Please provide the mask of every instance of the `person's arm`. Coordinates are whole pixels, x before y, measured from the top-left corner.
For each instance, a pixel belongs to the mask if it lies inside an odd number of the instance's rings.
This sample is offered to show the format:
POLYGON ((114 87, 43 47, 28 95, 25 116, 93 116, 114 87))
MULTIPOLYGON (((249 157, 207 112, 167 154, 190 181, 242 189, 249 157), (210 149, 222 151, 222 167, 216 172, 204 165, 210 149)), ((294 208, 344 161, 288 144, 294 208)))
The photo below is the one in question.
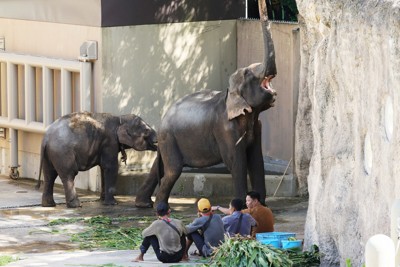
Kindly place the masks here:
POLYGON ((215 211, 217 210, 227 215, 231 215, 232 213, 230 209, 229 208, 225 208, 220 206, 212 206, 212 210, 215 211))
POLYGON ((148 236, 155 235, 156 225, 155 225, 157 221, 154 221, 150 226, 143 230, 142 235, 143 238, 148 236))
POLYGON ((201 218, 196 218, 193 222, 186 226, 187 232, 187 234, 190 234, 201 228, 205 223, 205 221, 204 217, 199 217, 201 218))

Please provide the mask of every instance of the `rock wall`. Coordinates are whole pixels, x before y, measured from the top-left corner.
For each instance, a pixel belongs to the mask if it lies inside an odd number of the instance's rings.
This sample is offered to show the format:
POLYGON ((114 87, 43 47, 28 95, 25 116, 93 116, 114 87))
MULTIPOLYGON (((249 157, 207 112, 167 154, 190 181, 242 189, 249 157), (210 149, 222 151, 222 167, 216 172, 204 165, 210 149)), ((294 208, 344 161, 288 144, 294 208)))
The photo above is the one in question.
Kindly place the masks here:
POLYGON ((305 193, 308 185, 309 205, 305 233, 305 247, 317 244, 324 255, 321 266, 345 266, 345 259, 351 259, 353 266, 360 266, 365 262, 364 257, 365 244, 371 236, 380 233, 390 236, 390 209, 394 200, 400 197, 400 117, 399 113, 400 93, 400 0, 297 0, 300 15, 301 33, 301 66, 299 100, 299 107, 296 122, 296 171, 299 178, 299 185, 305 193))

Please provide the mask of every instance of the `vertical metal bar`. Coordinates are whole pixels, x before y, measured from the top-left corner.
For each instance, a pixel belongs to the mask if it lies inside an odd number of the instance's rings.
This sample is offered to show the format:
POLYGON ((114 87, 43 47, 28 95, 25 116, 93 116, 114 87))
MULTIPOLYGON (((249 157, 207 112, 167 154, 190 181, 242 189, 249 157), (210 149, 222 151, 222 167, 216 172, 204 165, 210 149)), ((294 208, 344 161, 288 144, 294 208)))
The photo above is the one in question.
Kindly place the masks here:
POLYGON ((0 90, 1 96, 0 94, 1 103, 1 107, 0 116, 8 116, 7 109, 7 90, 6 79, 7 81, 6 75, 7 71, 6 73, 7 64, 4 62, 0 62, 0 90))
POLYGON ((43 122, 45 127, 46 127, 51 124, 54 120, 53 111, 54 110, 53 106, 54 90, 53 88, 54 84, 53 79, 52 70, 47 67, 43 66, 42 70, 43 72, 43 77, 42 81, 43 87, 43 122))
POLYGON ((35 71, 34 67, 31 66, 27 64, 25 64, 25 120, 28 125, 31 121, 35 121, 35 71))
MULTIPOLYGON (((17 89, 18 91, 17 84, 17 66, 11 62, 7 62, 7 84, 8 106, 8 120, 10 121, 13 119, 17 118, 18 112, 18 98, 17 89)), ((13 168, 18 167, 18 135, 17 130, 11 128, 9 129, 10 133, 10 162, 11 160, 10 167, 13 168)))
POLYGON ((248 0, 246 0, 245 3, 245 18, 248 19, 248 0))
POLYGON ((14 129, 11 128, 9 129, 10 133, 10 167, 11 169, 19 167, 18 166, 18 131, 14 129))
POLYGON ((72 85, 71 80, 72 82, 72 76, 70 71, 63 69, 61 69, 61 114, 62 116, 68 114, 72 112, 72 85))
POLYGON ((89 62, 80 62, 80 98, 81 104, 80 111, 91 111, 91 84, 92 78, 91 63, 89 62))

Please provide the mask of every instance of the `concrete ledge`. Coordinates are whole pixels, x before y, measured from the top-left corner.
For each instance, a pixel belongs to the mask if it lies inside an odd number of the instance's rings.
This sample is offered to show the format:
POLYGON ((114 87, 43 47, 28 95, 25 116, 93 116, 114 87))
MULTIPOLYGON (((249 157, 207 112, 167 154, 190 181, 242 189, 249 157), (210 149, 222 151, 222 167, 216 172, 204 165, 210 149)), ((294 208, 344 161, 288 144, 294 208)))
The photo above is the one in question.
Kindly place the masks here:
MULTIPOLYGON (((182 173, 181 177, 177 181, 171 193, 172 196, 191 197, 226 197, 233 196, 234 194, 232 179, 230 174, 198 173, 182 173)), ((266 175, 265 178, 267 196, 273 196, 279 184, 279 188, 274 196, 279 197, 292 197, 297 196, 297 179, 291 174, 283 176, 281 175, 266 175)), ((129 172, 125 173, 120 173, 117 182, 117 195, 135 195, 149 173, 135 172, 136 173, 129 172)), ((249 191, 251 188, 250 184, 248 184, 249 191)))

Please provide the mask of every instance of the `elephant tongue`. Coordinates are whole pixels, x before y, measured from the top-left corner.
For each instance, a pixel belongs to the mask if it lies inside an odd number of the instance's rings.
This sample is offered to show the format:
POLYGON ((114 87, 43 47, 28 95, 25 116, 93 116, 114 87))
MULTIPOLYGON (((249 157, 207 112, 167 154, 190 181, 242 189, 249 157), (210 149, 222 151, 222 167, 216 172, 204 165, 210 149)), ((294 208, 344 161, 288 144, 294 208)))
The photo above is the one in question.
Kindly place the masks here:
POLYGON ((270 86, 270 82, 274 76, 272 75, 269 76, 264 78, 261 83, 261 87, 268 91, 272 90, 272 88, 270 86))

